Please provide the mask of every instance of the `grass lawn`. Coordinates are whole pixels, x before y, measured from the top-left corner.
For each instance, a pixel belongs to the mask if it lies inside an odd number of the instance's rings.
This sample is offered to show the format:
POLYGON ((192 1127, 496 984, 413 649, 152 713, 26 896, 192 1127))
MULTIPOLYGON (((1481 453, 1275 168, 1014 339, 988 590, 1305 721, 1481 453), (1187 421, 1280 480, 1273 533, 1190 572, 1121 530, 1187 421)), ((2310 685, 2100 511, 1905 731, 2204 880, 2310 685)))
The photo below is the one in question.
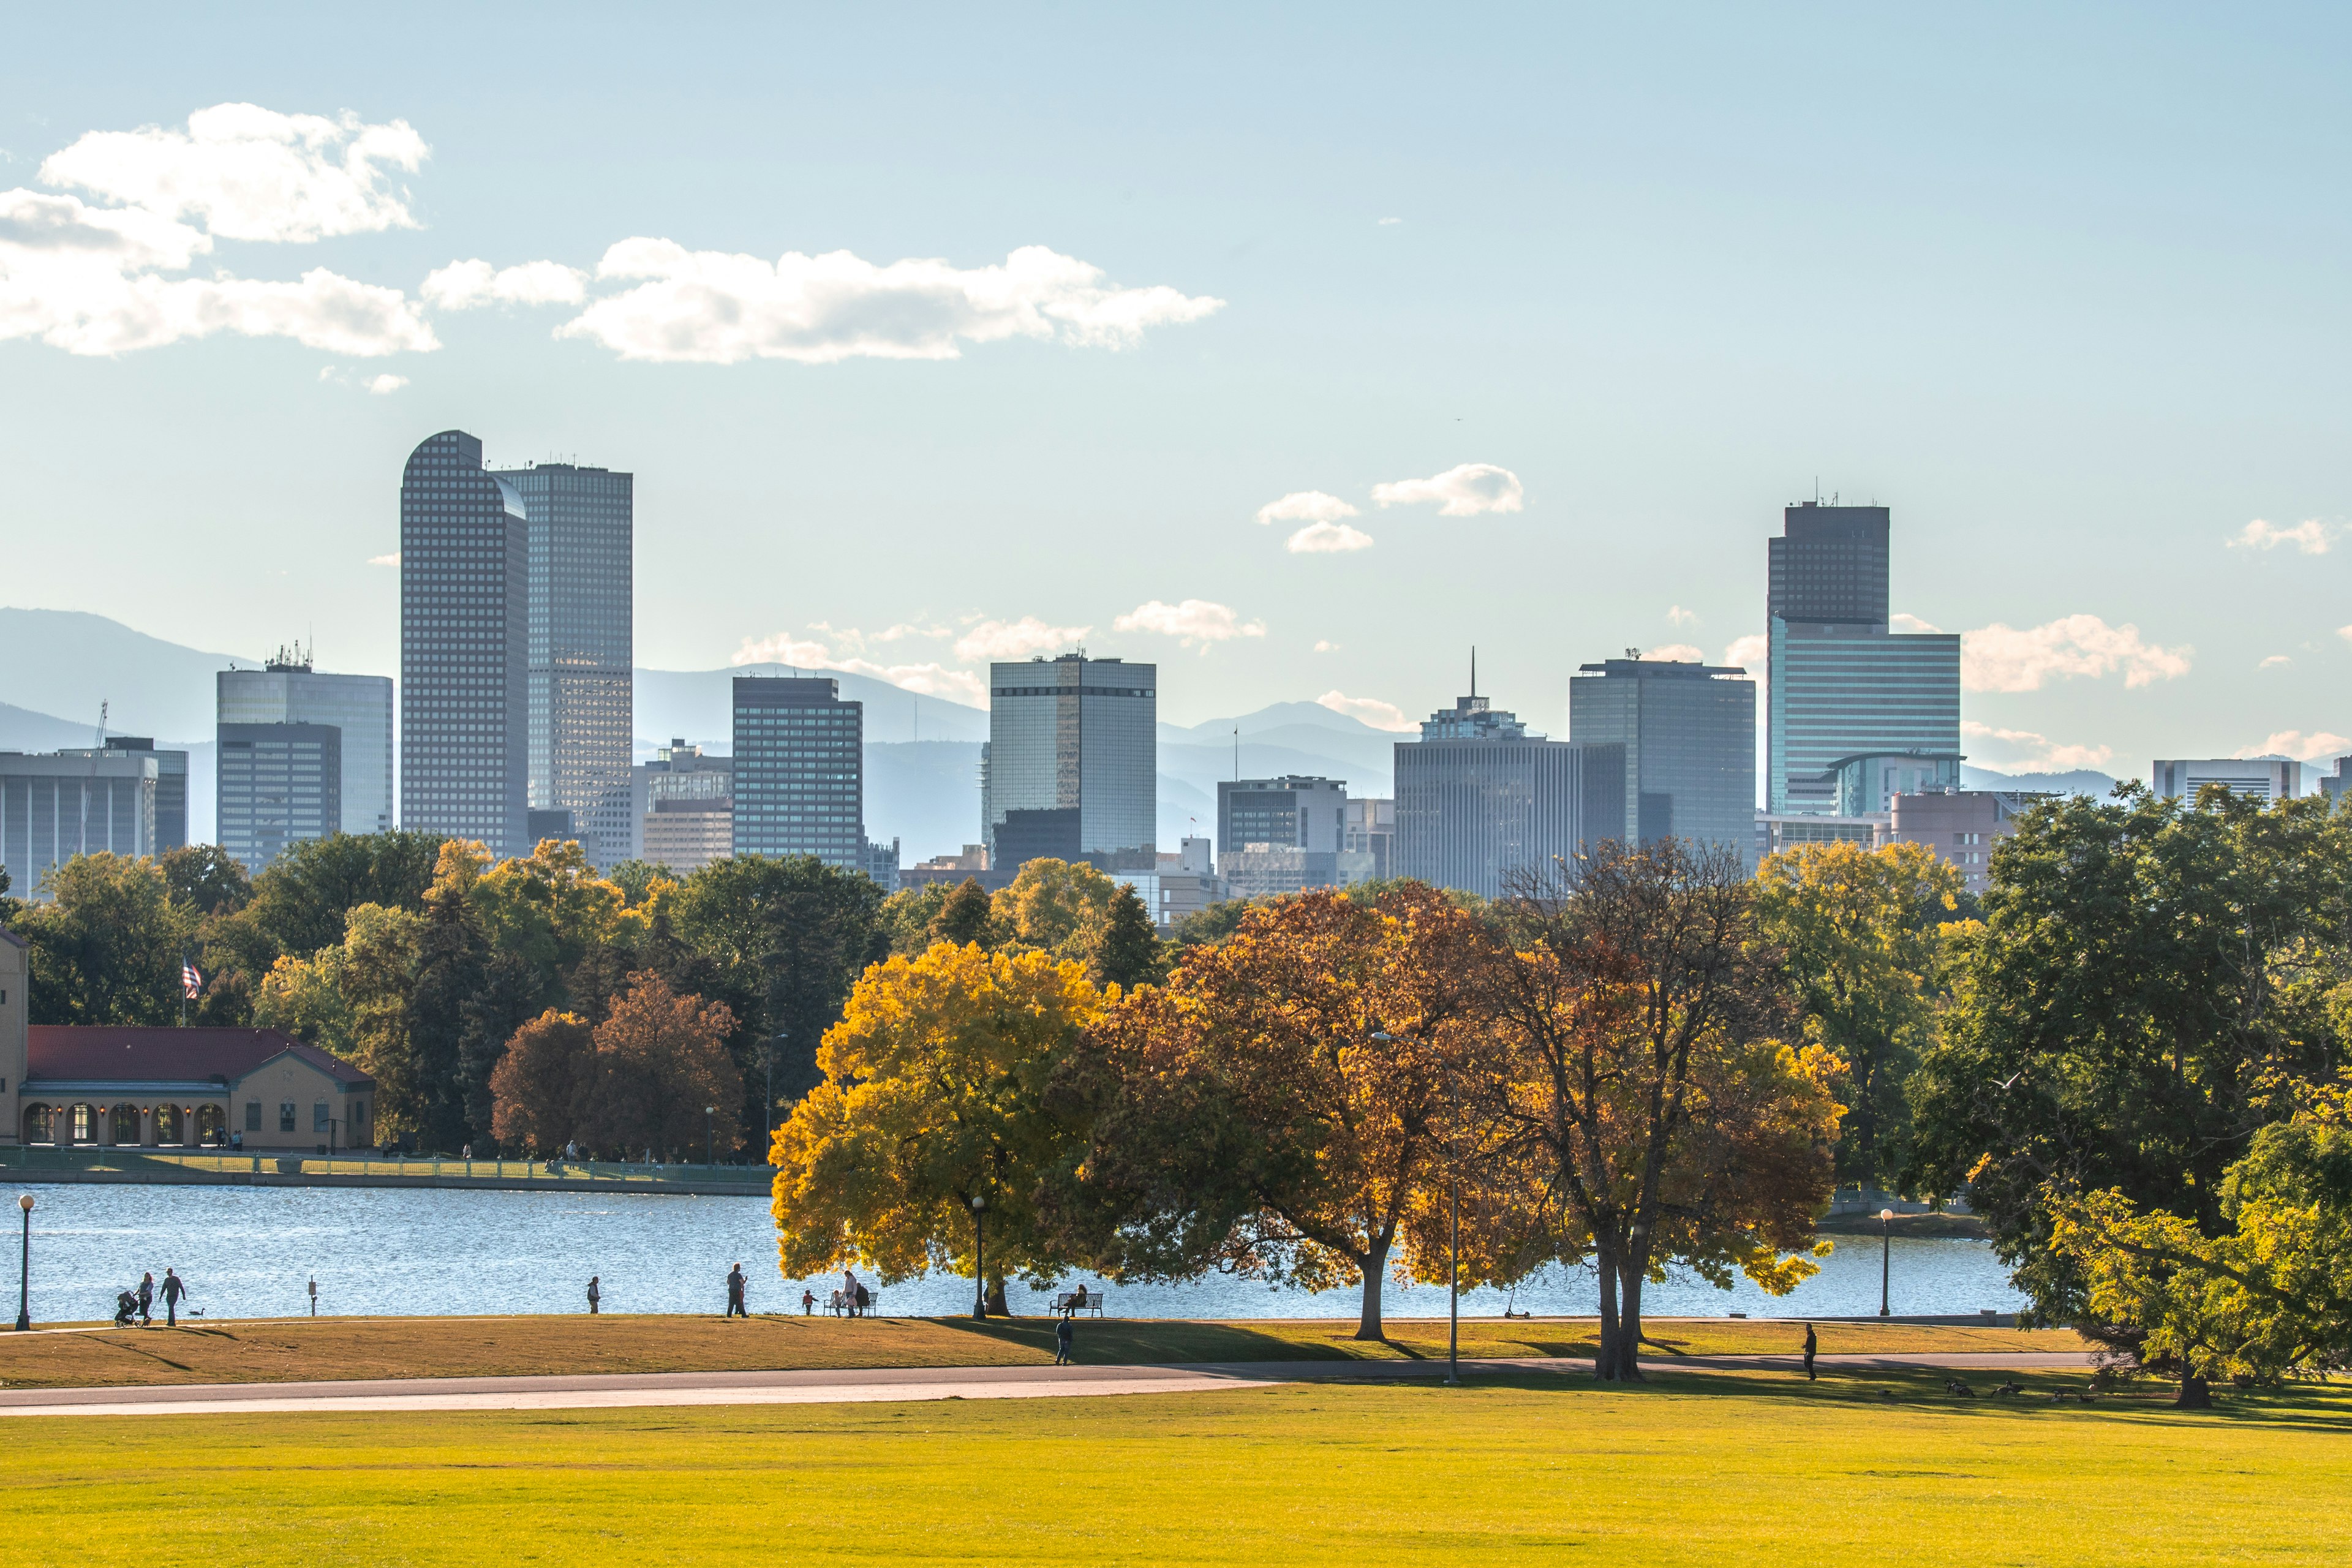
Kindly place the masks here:
POLYGON ((2352 1400, 2336 1391, 2225 1399, 2215 1413, 2175 1414, 2150 1394, 2084 1405, 1945 1397, 1930 1377, 1671 1376, 1633 1391, 1534 1373, 1470 1387, 1328 1385, 1118 1398, 591 1412, 29 1418, 10 1422, 0 1495, 10 1563, 31 1565, 271 1561, 371 1565, 817 1563, 1153 1564, 1629 1563, 1969 1564, 2315 1563, 2352 1560, 2352 1400))
MULTIPOLYGON (((271 1320, 68 1333, 0 1334, 0 1386, 75 1386, 550 1373, 1044 1363, 1054 1358, 1050 1320, 998 1321, 763 1317, 731 1321, 707 1316, 614 1316, 337 1318, 271 1320)), ((1352 1320, 1226 1322, 1083 1319, 1076 1332, 1081 1363, 1133 1363, 1333 1358, 1443 1358, 1447 1342, 1444 1321, 1391 1320, 1388 1342, 1356 1342, 1352 1320)), ((1818 1327, 1822 1352, 2083 1349, 2073 1332, 1874 1323, 1823 1323, 1818 1327)), ((1462 1323, 1465 1356, 1590 1356, 1598 1343, 1592 1320, 1479 1321, 1462 1323)), ((1797 1351, 1802 1329, 1784 1322, 1710 1319, 1650 1321, 1654 1354, 1797 1351)))

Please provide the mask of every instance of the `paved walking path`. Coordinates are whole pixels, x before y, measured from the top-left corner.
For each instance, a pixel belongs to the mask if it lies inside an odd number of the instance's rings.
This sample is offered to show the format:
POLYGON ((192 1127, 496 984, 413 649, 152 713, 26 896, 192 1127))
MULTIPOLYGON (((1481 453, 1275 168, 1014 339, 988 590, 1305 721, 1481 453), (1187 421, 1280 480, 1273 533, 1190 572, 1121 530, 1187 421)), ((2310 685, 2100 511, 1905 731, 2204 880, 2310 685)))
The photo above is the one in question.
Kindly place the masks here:
MULTIPOLYGON (((1261 1388, 1298 1382, 1397 1382, 1441 1377, 1444 1361, 1267 1362, 1150 1366, 908 1368, 460 1378, 58 1389, 0 1389, 0 1416, 324 1412, 511 1410, 802 1404, 1087 1396, 1261 1388)), ((2085 1353, 2063 1352, 1902 1355, 1823 1355, 1818 1366, 1895 1370, 1931 1368, 1981 1372, 2075 1369, 2090 1364, 2085 1353)), ((1801 1363, 1794 1355, 1644 1358, 1653 1372, 1791 1369, 1801 1363)), ((1588 1376, 1590 1361, 1567 1357, 1464 1361, 1465 1373, 1545 1372, 1588 1376)))

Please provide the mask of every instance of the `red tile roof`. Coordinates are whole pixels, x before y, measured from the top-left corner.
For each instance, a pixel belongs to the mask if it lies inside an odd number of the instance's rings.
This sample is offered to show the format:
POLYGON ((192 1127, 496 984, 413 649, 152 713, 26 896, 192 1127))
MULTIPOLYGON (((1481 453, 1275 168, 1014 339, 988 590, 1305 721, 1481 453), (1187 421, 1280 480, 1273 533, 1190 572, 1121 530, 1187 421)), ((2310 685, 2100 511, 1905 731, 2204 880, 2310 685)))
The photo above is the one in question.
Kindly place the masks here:
POLYGON ((202 1082, 218 1077, 236 1081, 282 1053, 289 1052, 346 1085, 373 1085, 372 1078, 340 1058, 277 1030, 265 1028, 32 1026, 27 1028, 27 1080, 88 1081, 202 1082))

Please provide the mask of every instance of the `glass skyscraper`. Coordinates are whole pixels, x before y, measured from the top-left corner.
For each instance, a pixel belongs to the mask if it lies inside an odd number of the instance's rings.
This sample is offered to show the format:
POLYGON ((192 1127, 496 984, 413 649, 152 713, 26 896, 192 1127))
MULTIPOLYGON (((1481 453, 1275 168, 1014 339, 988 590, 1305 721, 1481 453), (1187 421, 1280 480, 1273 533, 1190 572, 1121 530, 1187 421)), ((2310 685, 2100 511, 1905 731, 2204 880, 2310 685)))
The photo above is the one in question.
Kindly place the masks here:
POLYGON ((401 492, 402 539, 401 826, 482 842, 495 858, 527 855, 529 520, 522 500, 509 481, 483 470, 479 439, 451 429, 425 439, 407 459, 401 492))
POLYGON ((1622 745, 1626 752, 1622 826, 1603 835, 1632 845, 1677 837, 1698 847, 1728 847, 1753 868, 1756 701, 1754 683, 1742 668, 1627 658, 1586 664, 1570 682, 1570 729, 1572 741, 1622 745))
POLYGON ((1012 838, 1026 851, 1055 851, 1053 858, 1084 858, 1102 870, 1151 871, 1157 868, 1156 666, 1074 655, 991 666, 990 740, 983 754, 982 828, 992 868, 1013 869, 1018 863, 999 849, 998 837, 1013 812, 1012 838))
POLYGON ((1878 773, 1901 758, 1958 764, 1960 647, 1956 634, 1894 634, 1889 627, 1889 510, 1883 507, 1836 507, 1807 502, 1785 509, 1783 536, 1770 541, 1768 590, 1767 803, 1771 813, 1838 813, 1843 777, 1848 799, 1857 794, 1857 772, 1878 773))
POLYGON ((866 846, 863 819, 862 702, 840 700, 835 679, 737 677, 732 680, 732 855, 813 856, 841 869, 865 872, 866 846))
POLYGON ((217 843, 250 873, 258 873, 292 844, 321 838, 337 832, 341 823, 341 731, 335 725, 295 722, 222 722, 217 728, 217 843))
POLYGON ((1572 872, 1576 857, 1603 840, 1617 837, 1625 817, 1625 754, 1623 744, 1555 741, 1528 733, 1513 713, 1491 709, 1488 700, 1473 695, 1423 721, 1421 740, 1394 744, 1395 834, 1392 850, 1392 874, 1492 899, 1506 895, 1518 873, 1551 874, 1561 862, 1572 872))
POLYGON ((528 805, 538 811, 569 811, 573 830, 592 864, 606 868, 628 858, 634 829, 630 768, 633 757, 633 475, 561 462, 490 471, 519 496, 528 521, 528 805))
POLYGON ((232 669, 216 674, 216 716, 219 726, 279 724, 331 726, 339 731, 338 818, 327 830, 363 836, 394 826, 394 681, 386 677, 315 672, 308 652, 282 650, 260 669, 232 669))

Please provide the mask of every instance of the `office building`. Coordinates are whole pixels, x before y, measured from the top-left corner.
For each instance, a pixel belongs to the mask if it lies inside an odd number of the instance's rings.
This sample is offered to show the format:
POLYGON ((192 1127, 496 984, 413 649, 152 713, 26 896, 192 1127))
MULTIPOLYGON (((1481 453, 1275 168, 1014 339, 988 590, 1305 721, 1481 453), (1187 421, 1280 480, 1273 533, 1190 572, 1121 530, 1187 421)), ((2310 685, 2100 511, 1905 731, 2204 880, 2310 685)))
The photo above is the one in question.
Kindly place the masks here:
POLYGON ((2317 776, 2318 790, 2327 800, 2332 810, 2337 807, 2346 786, 2352 782, 2352 755, 2334 759, 2333 772, 2317 776))
POLYGON ((1884 843, 1893 819, 1890 812, 1860 816, 1822 813, 1772 813, 1759 810, 1754 816, 1755 854, 1759 861, 1766 856, 1809 844, 1849 842, 1872 850, 1884 843))
POLYGON ((528 601, 526 788, 530 809, 570 812, 570 831, 593 866, 608 867, 626 858, 638 830, 632 809, 633 703, 633 475, 564 462, 489 470, 516 494, 527 520, 528 601))
POLYGON ((2303 793, 2302 763, 2294 760, 2266 759, 2240 759, 2156 760, 2152 765, 2155 794, 2162 797, 2179 797, 2193 801, 2206 784, 2221 784, 2238 797, 2263 804, 2296 797, 2303 793))
POLYGON ((386 677, 315 671, 311 653, 299 646, 281 649, 259 669, 229 669, 215 675, 217 725, 278 725, 329 726, 337 730, 340 772, 336 785, 341 816, 331 831, 364 836, 394 827, 394 681, 386 677))
POLYGON ((1882 842, 1918 844, 1927 848, 1959 871, 1967 892, 1981 896, 1990 886, 1990 863, 1992 846, 2016 832, 2016 818, 2033 804, 2053 797, 2043 793, 1954 790, 1897 795, 1894 799, 1888 829, 1882 842))
POLYGON ((402 483, 402 669, 400 688, 400 826, 481 843, 498 858, 530 854, 528 784, 529 519, 512 483, 484 469, 479 439, 450 429, 422 441, 408 458, 402 483))
POLYGON ((982 828, 993 866, 1010 870, 1040 853, 1066 860, 1084 859, 1104 870, 1151 871, 1157 867, 1156 666, 1071 655, 991 666, 990 740, 983 751, 982 828))
POLYGON ((732 854, 733 759, 709 755, 678 737, 656 752, 655 761, 633 768, 633 810, 637 825, 629 857, 666 867, 680 878, 732 854))
POLYGON ((155 804, 161 768, 152 751, 117 751, 91 748, 41 754, 0 752, 0 868, 6 870, 13 898, 45 900, 48 895, 40 885, 52 868, 78 855, 104 852, 134 858, 155 854, 155 804))
POLYGON ((1391 858, 1395 824, 1395 803, 1392 798, 1361 797, 1343 801, 1341 853, 1369 856, 1369 877, 1382 881, 1391 877, 1391 858))
POLYGON ((1626 755, 1623 822, 1606 835, 1632 845, 1676 838, 1698 848, 1726 847, 1753 870, 1755 775, 1755 688, 1745 669, 1627 658, 1585 664, 1569 684, 1570 741, 1622 745, 1626 755))
MULTIPOLYGON (((1958 761, 1960 639, 1949 634, 1895 634, 1889 625, 1890 512, 1884 507, 1838 507, 1808 502, 1785 509, 1783 536, 1769 541, 1766 808, 1772 813, 1839 813, 1843 768, 1873 758, 1916 756, 1958 761)), ((1874 774, 1856 773, 1855 790, 1874 774)))
POLYGON ((1561 742, 1529 734, 1514 714, 1491 709, 1487 699, 1472 695, 1431 716, 1422 726, 1422 740, 1396 743, 1394 875, 1492 898, 1505 896, 1525 876, 1573 875, 1577 856, 1618 833, 1624 818, 1625 747, 1619 743, 1561 742))
POLYGON ((103 750, 110 752, 143 752, 153 755, 158 763, 154 852, 160 855, 187 845, 188 775, 189 753, 184 750, 157 750, 152 737, 106 736, 103 750))
POLYGON ((1916 752, 1868 754, 1838 760, 1832 770, 1836 781, 1837 814, 1850 816, 1887 814, 1893 810, 1893 798, 1901 794, 1939 793, 1960 788, 1960 756, 1956 753, 1936 756, 1916 752))
POLYGON ((864 846, 862 868, 866 875, 887 894, 898 890, 902 841, 894 837, 887 845, 868 839, 864 846))
POLYGON ((221 723, 216 730, 216 841, 250 873, 259 873, 292 844, 330 837, 341 829, 341 730, 331 724, 278 723, 221 723))
POLYGON ((1278 897, 1309 889, 1343 885, 1369 874, 1369 858, 1354 879, 1344 874, 1340 864, 1346 803, 1344 784, 1321 777, 1286 776, 1270 779, 1219 781, 1217 797, 1217 845, 1224 879, 1236 898, 1278 897))
POLYGON ((862 702, 840 700, 835 679, 740 677, 733 679, 733 800, 731 851, 734 856, 813 856, 844 870, 864 872, 866 864, 863 816, 862 702))

